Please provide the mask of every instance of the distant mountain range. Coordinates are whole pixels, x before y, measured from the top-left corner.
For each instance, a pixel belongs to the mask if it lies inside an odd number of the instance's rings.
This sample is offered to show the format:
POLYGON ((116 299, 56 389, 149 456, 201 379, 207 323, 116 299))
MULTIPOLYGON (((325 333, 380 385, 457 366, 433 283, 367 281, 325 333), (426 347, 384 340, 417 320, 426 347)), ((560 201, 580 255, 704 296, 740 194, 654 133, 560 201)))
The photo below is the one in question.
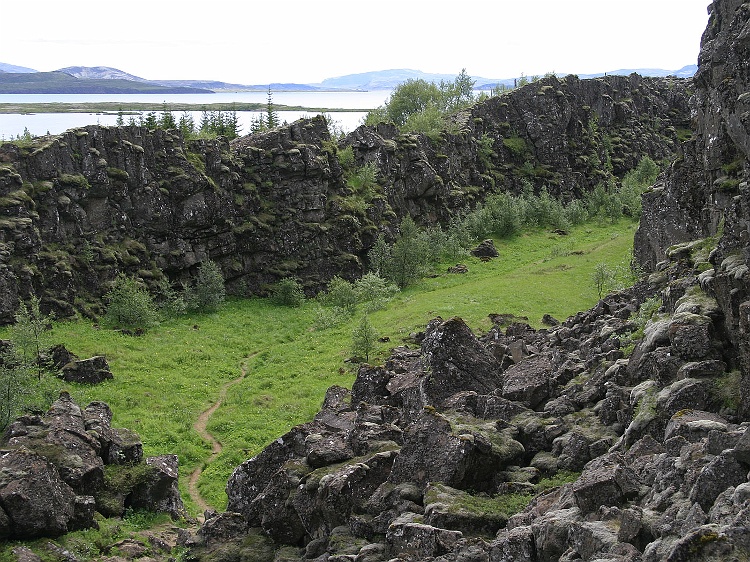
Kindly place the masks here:
MULTIPOLYGON (((317 84, 279 83, 256 85, 247 85, 205 80, 148 80, 111 67, 91 67, 75 66, 63 68, 53 72, 39 72, 33 69, 0 63, 0 94, 67 93, 201 93, 236 91, 265 91, 270 87, 272 91, 390 90, 409 79, 421 79, 433 82, 452 81, 456 75, 428 73, 410 69, 394 69, 368 72, 328 78, 317 84)), ((599 77, 608 74, 627 75, 635 72, 644 76, 665 76, 672 75, 685 78, 693 75, 697 69, 697 65, 690 65, 677 70, 649 69, 623 69, 579 76, 583 78, 599 77)), ((496 79, 478 77, 472 77, 475 81, 476 88, 486 90, 500 85, 513 86, 519 77, 496 79)))
MULTIPOLYGON (((430 82, 451 81, 455 80, 456 74, 445 74, 425 73, 417 70, 405 69, 394 69, 354 74, 333 78, 327 78, 318 85, 328 89, 375 90, 392 89, 401 83, 409 79, 422 79, 430 82)), ((645 76, 663 77, 672 75, 683 78, 687 78, 693 76, 697 70, 697 65, 690 65, 677 70, 649 69, 623 69, 592 74, 579 75, 580 78, 593 78, 608 75, 627 75, 635 73, 645 76)), ((475 81, 475 88, 479 90, 486 90, 491 89, 499 85, 512 86, 520 77, 496 79, 477 77, 472 77, 475 81)))

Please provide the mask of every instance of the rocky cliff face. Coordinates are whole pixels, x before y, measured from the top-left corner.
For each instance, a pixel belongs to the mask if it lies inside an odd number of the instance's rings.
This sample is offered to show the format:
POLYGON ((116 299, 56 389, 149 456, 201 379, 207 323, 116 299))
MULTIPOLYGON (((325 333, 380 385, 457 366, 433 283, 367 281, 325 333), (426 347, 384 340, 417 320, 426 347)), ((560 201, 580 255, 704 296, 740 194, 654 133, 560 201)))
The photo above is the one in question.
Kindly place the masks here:
POLYGON ((673 244, 714 235, 723 231, 726 235, 721 246, 743 244, 737 238, 741 233, 734 228, 726 228, 727 211, 736 214, 731 209, 746 197, 747 165, 750 148, 747 119, 749 104, 747 59, 750 49, 747 42, 746 15, 748 8, 742 1, 714 3, 710 6, 710 20, 702 40, 698 71, 695 77, 696 90, 690 101, 692 121, 696 133, 692 140, 681 145, 682 156, 674 162, 669 172, 650 194, 644 196, 644 207, 647 211, 636 239, 639 257, 642 263, 652 268, 662 259, 666 249, 673 244))
POLYGON ((701 267, 706 270, 700 280, 718 300, 725 327, 732 340, 734 352, 743 372, 743 412, 750 413, 750 304, 748 291, 750 255, 750 198, 748 184, 750 169, 750 112, 749 27, 750 5, 739 1, 713 2, 710 8, 710 20, 703 37, 695 93, 690 102, 696 133, 692 141, 682 144, 683 154, 652 192, 644 196, 644 215, 636 237, 636 255, 648 269, 659 269, 658 264, 673 245, 710 237, 707 245, 716 248, 701 267))
MULTIPOLYGON (((239 559, 262 546, 268 560, 370 561, 401 560, 537 562, 584 560, 656 561, 743 560, 750 557, 750 421, 750 333, 750 255, 747 98, 750 5, 740 0, 714 0, 703 43, 692 106, 696 133, 644 201, 644 215, 637 237, 637 256, 651 272, 647 280, 548 330, 535 331, 525 325, 498 326, 478 338, 457 318, 430 322, 420 348, 396 348, 382 367, 362 366, 351 390, 331 388, 316 419, 293 429, 237 468, 227 484, 228 512, 209 518, 198 534, 188 541, 195 558, 232 557, 239 559)), ((388 162, 376 142, 367 141, 361 129, 358 148, 388 162)), ((489 112, 496 101, 481 106, 489 112)))
POLYGON ((362 272, 364 259, 379 230, 391 234, 407 213, 423 223, 446 220, 459 209, 473 206, 492 190, 545 189, 566 200, 579 196, 598 183, 630 169, 646 154, 657 160, 674 154, 678 133, 687 126, 688 81, 629 76, 590 80, 545 78, 509 94, 482 102, 456 116, 450 131, 436 138, 400 133, 392 126, 361 127, 338 144, 331 139, 323 118, 304 120, 267 134, 240 138, 230 145, 221 139, 185 141, 176 132, 132 127, 111 128, 91 126, 22 146, 6 142, 0 149, 0 321, 11 321, 18 302, 34 291, 46 307, 66 316, 78 311, 96 317, 101 311, 100 298, 119 271, 137 275, 152 284, 166 278, 173 283, 188 280, 202 260, 217 261, 233 293, 262 293, 270 283, 288 275, 301 279, 311 292, 336 274, 351 277, 362 272), (347 186, 346 176, 369 161, 377 165, 379 189, 362 194, 347 186), (353 170, 342 169, 336 154, 351 146, 355 161, 353 170))

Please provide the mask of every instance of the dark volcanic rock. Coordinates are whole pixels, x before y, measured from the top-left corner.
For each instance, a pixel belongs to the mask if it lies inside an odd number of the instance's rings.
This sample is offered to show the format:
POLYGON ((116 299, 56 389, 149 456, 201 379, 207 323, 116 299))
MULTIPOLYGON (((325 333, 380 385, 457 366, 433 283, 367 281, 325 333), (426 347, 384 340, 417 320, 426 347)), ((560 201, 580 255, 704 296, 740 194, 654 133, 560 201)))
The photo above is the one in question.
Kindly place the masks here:
POLYGON ((71 531, 95 526, 95 509, 109 515, 122 515, 126 505, 167 513, 177 517, 185 515, 177 485, 177 456, 170 456, 147 460, 154 468, 151 478, 133 489, 112 490, 105 485, 104 468, 106 464, 120 464, 123 471, 129 471, 142 461, 142 445, 136 433, 111 427, 112 411, 104 402, 92 402, 83 412, 66 391, 62 393, 44 416, 23 416, 9 425, 3 437, 0 461, 0 534, 11 538, 52 537, 71 531), (120 509, 112 510, 116 502, 120 509))
POLYGON ((66 349, 64 345, 58 344, 49 349, 48 355, 52 365, 56 369, 61 369, 66 365, 78 359, 78 356, 66 349))
POLYGON ((475 391, 482 394, 488 394, 497 388, 501 373, 500 365, 495 358, 475 336, 460 318, 453 318, 443 322, 432 322, 427 330, 422 348, 429 370, 427 380, 424 386, 426 395, 430 404, 437 405, 450 396, 460 391, 475 391))
POLYGON ((186 512, 178 488, 178 459, 176 455, 164 455, 157 457, 150 457, 146 459, 145 463, 153 469, 150 478, 133 489, 128 500, 129 504, 133 507, 168 514, 175 520, 185 516, 186 512))
POLYGON ((42 454, 55 464, 63 480, 79 494, 92 495, 102 486, 104 477, 104 462, 101 456, 101 443, 86 430, 82 411, 67 392, 63 392, 44 417, 18 420, 11 433, 6 433, 5 445, 13 447, 24 446, 32 450, 40 449, 42 454), (23 432, 19 430, 18 424, 24 424, 23 432))
MULTIPOLYGON (((76 493, 62 479, 56 467, 45 458, 24 448, 13 451, 3 451, 0 455, 0 500, 3 516, 0 516, 0 535, 16 539, 35 538, 45 536, 55 537, 72 530, 71 524, 75 518, 76 493)), ((89 527, 94 521, 89 520, 89 527)))
POLYGON ((496 248, 492 239, 487 239, 480 243, 478 246, 471 250, 471 255, 481 258, 494 258, 499 256, 499 253, 496 248))
POLYGON ((266 294, 270 284, 286 276, 300 279, 309 293, 321 288, 336 274, 350 279, 363 273, 368 253, 380 232, 391 239, 403 217, 410 216, 426 224, 447 223, 459 209, 472 208, 493 192, 521 193, 529 183, 536 194, 543 190, 566 202, 593 190, 603 177, 601 162, 608 162, 618 178, 634 167, 645 154, 659 161, 677 152, 676 130, 688 125, 688 84, 683 80, 644 78, 633 74, 590 80, 551 77, 477 104, 454 115, 453 131, 434 140, 423 134, 400 132, 394 125, 361 126, 336 144, 322 115, 228 142, 223 138, 186 140, 175 130, 91 126, 40 139, 28 149, 9 143, 0 144, 0 196, 6 201, 0 233, 0 322, 11 322, 19 300, 38 294, 45 309, 66 317, 78 312, 93 318, 103 311, 101 298, 118 272, 141 276, 152 287, 168 278, 173 284, 190 281, 200 263, 210 259, 220 265, 230 293, 266 294), (379 186, 365 197, 348 186, 337 152, 351 148, 355 168, 375 164, 379 186), (531 165, 535 173, 528 174, 523 165, 531 165))
MULTIPOLYGON (((680 145, 680 156, 643 197, 644 211, 636 239, 636 257, 653 274, 631 288, 608 296, 595 306, 543 331, 533 329, 512 317, 493 314, 493 328, 477 339, 459 319, 431 321, 420 349, 396 348, 382 367, 361 366, 349 403, 327 404, 313 423, 298 427, 236 470, 228 487, 231 509, 245 513, 249 525, 262 525, 279 541, 305 547, 308 558, 338 560, 530 561, 611 560, 642 562, 743 559, 750 550, 750 443, 750 292, 749 105, 750 7, 741 0, 714 0, 702 46, 693 102, 695 136, 680 145), (349 547, 353 537, 374 542, 359 551, 337 548, 334 529, 347 523, 349 547), (514 514, 504 512, 503 501, 509 493, 530 495, 530 503, 514 514), (536 495, 549 477, 566 483, 536 495), (322 442, 325 453, 307 457, 322 442), (494 540, 470 535, 497 532, 494 540)), ((550 190, 590 180, 585 170, 608 159, 620 168, 619 148, 602 155, 593 149, 585 161, 572 156, 560 142, 560 130, 579 143, 594 114, 613 144, 662 143, 650 128, 627 131, 633 115, 655 106, 651 82, 632 76, 585 82, 574 77, 545 79, 501 98, 493 98, 455 117, 471 133, 493 140, 493 150, 514 162, 504 131, 510 125, 538 160, 552 164, 550 190), (588 113, 569 104, 573 90, 587 101, 588 113)), ((377 162, 393 208, 427 216, 446 201, 464 204, 471 195, 455 188, 446 196, 437 179, 451 177, 455 185, 484 186, 480 167, 460 168, 460 149, 440 146, 443 162, 433 160, 422 139, 385 126, 358 129, 344 141, 362 161, 377 162)), ((663 108, 683 105, 680 81, 671 81, 676 90, 659 98, 663 108)), ((673 124, 685 129, 690 125, 675 114, 673 124)), ((503 182, 506 189, 516 181, 511 173, 503 182)))
POLYGON ((517 401, 531 408, 535 408, 550 396, 550 383, 552 367, 548 358, 541 356, 537 356, 522 361, 507 370, 504 375, 502 389, 503 397, 517 401))
POLYGON ((463 489, 469 488, 479 490, 491 489, 495 473, 523 453, 523 446, 509 437, 501 434, 495 436, 496 442, 492 443, 478 423, 475 427, 471 422, 453 426, 447 418, 427 411, 422 417, 407 428, 404 435, 404 444, 389 477, 389 481, 393 483, 414 482, 423 487, 430 482, 442 482, 452 487, 463 489))
POLYGON ((96 356, 89 359, 83 360, 74 360, 64 365, 61 370, 60 377, 67 382, 71 382, 91 384, 97 384, 109 379, 113 378, 109 365, 105 357, 101 356, 96 356))

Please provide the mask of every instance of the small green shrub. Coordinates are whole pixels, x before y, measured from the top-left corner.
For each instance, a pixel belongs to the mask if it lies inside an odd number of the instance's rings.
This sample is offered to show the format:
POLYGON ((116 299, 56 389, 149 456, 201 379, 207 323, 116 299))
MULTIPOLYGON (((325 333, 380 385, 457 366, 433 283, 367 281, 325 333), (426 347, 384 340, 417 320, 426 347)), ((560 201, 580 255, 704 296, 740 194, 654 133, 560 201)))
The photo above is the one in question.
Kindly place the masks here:
POLYGON ((526 158, 528 151, 528 147, 526 141, 519 136, 515 135, 503 139, 503 144, 511 153, 514 157, 520 160, 526 158))
POLYGON ((337 150, 336 155, 339 163, 345 171, 347 171, 353 168, 355 162, 355 158, 352 146, 348 146, 337 150))
POLYGON ((271 292, 272 301, 277 304, 282 306, 297 307, 301 306, 305 299, 305 295, 300 284, 297 280, 290 278, 284 278, 278 282, 272 287, 271 292))
POLYGON ((494 140, 492 137, 485 133, 477 140, 477 154, 480 161, 487 169, 493 166, 493 160, 498 157, 494 150, 494 140))
POLYGON ((354 282, 354 290, 356 298, 356 302, 364 304, 366 312, 372 312, 386 308, 388 301, 400 290, 396 286, 387 282, 387 280, 375 273, 370 272, 365 274, 359 279, 354 282))
POLYGON ((603 262, 599 262, 595 267, 591 275, 591 279, 600 300, 616 280, 616 273, 609 265, 603 262))
POLYGON ((377 165, 373 162, 368 162, 368 163, 356 170, 348 179, 347 184, 357 192, 364 195, 370 193, 373 189, 377 187, 378 170, 377 165))
POLYGON ((342 309, 351 315, 355 311, 358 300, 358 296, 353 284, 338 276, 334 276, 329 282, 326 292, 319 295, 319 300, 327 306, 337 307, 342 309))
POLYGON ((319 306, 314 310, 313 330, 317 331, 326 330, 340 325, 351 319, 351 313, 339 307, 331 307, 319 306))
POLYGON ((39 298, 34 295, 30 298, 28 306, 23 302, 19 303, 19 308, 15 316, 15 323, 11 329, 11 336, 14 346, 21 354, 25 363, 29 365, 36 365, 37 372, 40 379, 42 375, 42 355, 51 345, 51 328, 53 319, 51 315, 46 315, 41 312, 39 298))
POLYGON ((369 270, 381 276, 385 276, 390 258, 390 246, 381 232, 372 247, 368 253, 369 270))
POLYGON ((211 260, 206 260, 200 264, 194 284, 186 291, 185 299, 190 309, 206 312, 216 310, 224 303, 226 296, 226 292, 223 275, 218 264, 211 260))
POLYGON ((25 361, 12 349, 2 354, 0 358, 0 430, 4 430, 11 421, 21 414, 25 406, 29 390, 33 383, 33 371, 25 361))
POLYGON ((161 279, 157 286, 157 302, 159 309, 164 316, 169 317, 174 317, 179 316, 187 312, 188 306, 183 293, 174 289, 166 277, 161 279))
POLYGON ((121 274, 117 277, 112 288, 105 296, 107 308, 104 320, 107 325, 130 330, 146 330, 158 324, 158 315, 156 307, 150 294, 139 279, 121 274))

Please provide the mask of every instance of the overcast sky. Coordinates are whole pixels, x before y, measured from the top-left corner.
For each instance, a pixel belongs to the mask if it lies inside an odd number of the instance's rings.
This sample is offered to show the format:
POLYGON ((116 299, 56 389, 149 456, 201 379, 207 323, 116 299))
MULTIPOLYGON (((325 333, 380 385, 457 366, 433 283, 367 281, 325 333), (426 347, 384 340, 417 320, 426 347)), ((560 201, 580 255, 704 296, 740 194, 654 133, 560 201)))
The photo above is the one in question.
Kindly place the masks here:
POLYGON ((278 82, 316 83, 326 78, 367 71, 404 68, 440 73, 458 73, 463 67, 474 77, 505 78, 550 72, 583 74, 629 68, 658 68, 674 70, 697 62, 701 35, 706 26, 708 0, 378 0, 207 0, 200 2, 181 0, 4 0, 1 7, 0 62, 47 71, 69 66, 109 66, 149 79, 208 79, 247 84, 278 82))

